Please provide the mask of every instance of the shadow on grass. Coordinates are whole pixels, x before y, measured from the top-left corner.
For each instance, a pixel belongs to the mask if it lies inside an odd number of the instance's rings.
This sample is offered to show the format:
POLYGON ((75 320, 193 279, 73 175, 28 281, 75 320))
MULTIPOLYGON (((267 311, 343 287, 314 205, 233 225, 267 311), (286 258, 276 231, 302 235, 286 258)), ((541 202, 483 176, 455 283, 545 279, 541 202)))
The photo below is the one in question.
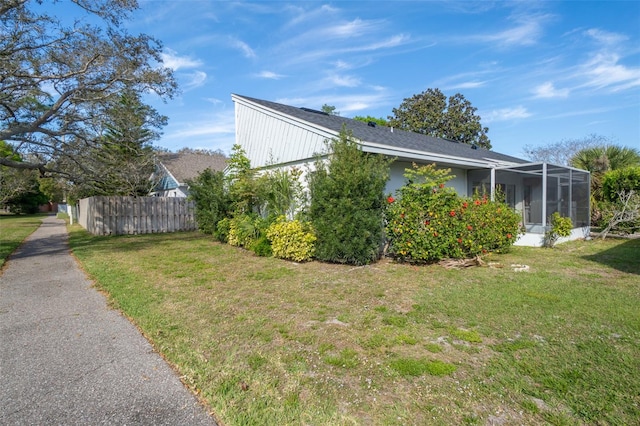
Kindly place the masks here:
POLYGON ((626 273, 640 275, 640 239, 632 239, 614 246, 608 249, 595 254, 584 256, 584 259, 602 264, 626 273))

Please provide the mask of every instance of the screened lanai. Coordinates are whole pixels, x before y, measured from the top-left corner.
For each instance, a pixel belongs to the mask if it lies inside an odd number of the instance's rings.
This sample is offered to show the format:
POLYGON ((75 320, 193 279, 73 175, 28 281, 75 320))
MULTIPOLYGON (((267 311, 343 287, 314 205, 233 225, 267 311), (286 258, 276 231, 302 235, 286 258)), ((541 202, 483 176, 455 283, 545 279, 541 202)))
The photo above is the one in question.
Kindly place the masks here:
POLYGON ((488 191, 491 187, 491 196, 495 198, 496 190, 500 190, 504 196, 505 202, 522 214, 522 222, 528 234, 544 234, 552 214, 557 211, 564 217, 571 217, 574 229, 582 229, 588 227, 590 222, 589 206, 590 192, 590 174, 586 171, 564 166, 559 166, 546 163, 528 163, 517 165, 498 167, 492 169, 474 170, 468 172, 468 187, 471 195, 477 191, 488 191))

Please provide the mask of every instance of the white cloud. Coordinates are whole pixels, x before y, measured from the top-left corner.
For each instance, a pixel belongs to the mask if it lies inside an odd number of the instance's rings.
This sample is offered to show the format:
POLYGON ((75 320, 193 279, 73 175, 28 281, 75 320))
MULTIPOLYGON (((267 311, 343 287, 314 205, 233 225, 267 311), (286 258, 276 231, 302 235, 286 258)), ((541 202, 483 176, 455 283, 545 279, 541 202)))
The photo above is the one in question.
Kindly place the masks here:
POLYGON ((326 27, 327 28, 321 30, 322 35, 326 37, 339 38, 349 38, 362 36, 362 35, 374 32, 379 26, 379 21, 364 21, 360 19, 355 19, 355 20, 348 22, 326 27))
POLYGON ((559 89, 555 88, 552 82, 546 82, 540 85, 539 85, 533 89, 533 93, 535 98, 567 98, 569 94, 569 89, 559 89))
POLYGON ((331 15, 335 13, 339 10, 328 5, 323 5, 319 8, 314 9, 310 11, 307 11, 302 7, 290 5, 285 9, 295 12, 296 16, 287 23, 286 23, 284 28, 298 25, 302 23, 307 22, 316 18, 326 18, 326 15, 331 15))
POLYGON ((587 81, 585 85, 600 88, 609 88, 613 91, 618 91, 640 86, 640 67, 628 67, 619 63, 620 57, 617 53, 603 51, 593 56, 592 59, 581 66, 582 73, 586 77, 587 81))
POLYGON ((283 76, 285 75, 275 73, 275 72, 264 70, 259 73, 255 74, 255 77, 266 79, 278 80, 286 76, 283 76))
POLYGON ((201 147, 207 149, 221 149, 224 151, 228 151, 233 143, 235 136, 235 116, 234 109, 225 110, 212 114, 203 115, 196 117, 191 117, 185 121, 173 121, 165 128, 165 132, 158 144, 170 148, 191 147, 201 147))
POLYGON ((585 31, 585 34, 592 38, 598 42, 605 45, 616 45, 628 39, 628 37, 620 34, 614 33, 609 32, 597 29, 590 29, 585 31))
POLYGON ((513 27, 490 34, 476 35, 468 39, 495 44, 506 47, 517 46, 527 46, 536 44, 543 33, 543 23, 551 18, 551 15, 544 15, 529 14, 516 16, 512 19, 517 23, 513 27))
POLYGON ((195 71, 192 73, 185 73, 181 75, 185 76, 188 80, 185 84, 185 91, 191 90, 198 87, 202 86, 205 82, 207 78, 207 74, 202 71, 195 71))
POLYGON ((334 86, 345 87, 358 87, 361 83, 360 79, 356 78, 356 77, 344 75, 345 76, 335 74, 330 76, 325 79, 325 81, 334 86))
POLYGON ((184 56, 179 56, 176 51, 168 48, 165 48, 164 52, 161 53, 162 60, 165 67, 173 69, 174 71, 178 71, 180 69, 187 69, 202 66, 202 61, 184 56))
POLYGON ((229 39, 230 46, 236 49, 241 51, 244 56, 248 58, 254 58, 257 56, 251 47, 246 43, 238 39, 231 37, 229 39))
POLYGON ((405 44, 410 41, 410 36, 403 34, 400 34, 389 37, 388 39, 377 42, 367 45, 346 50, 351 52, 355 51, 367 51, 383 49, 387 48, 396 47, 405 44))
POLYGON ((341 111, 346 113, 350 112, 354 112, 366 110, 366 109, 370 108, 370 104, 365 102, 357 101, 353 101, 355 102, 348 103, 344 105, 340 108, 341 111))
POLYGON ((342 60, 339 60, 334 63, 335 68, 341 70, 347 70, 352 68, 352 65, 342 60))
POLYGON ((468 82, 464 82, 452 85, 447 87, 448 90, 471 89, 473 89, 483 87, 487 84, 483 81, 470 81, 468 82))
POLYGON ((366 92, 344 95, 321 96, 321 95, 309 97, 285 98, 281 98, 274 101, 288 105, 319 109, 322 105, 326 104, 335 106, 337 111, 340 111, 341 115, 346 116, 351 115, 348 113, 356 113, 360 111, 370 111, 378 108, 382 105, 388 105, 390 101, 390 97, 387 90, 379 87, 378 86, 374 92, 366 92))
POLYGON ((486 123, 492 122, 512 120, 527 118, 533 115, 527 111, 525 107, 519 106, 514 108, 507 108, 495 110, 491 111, 488 115, 483 116, 483 121, 488 122, 486 123))

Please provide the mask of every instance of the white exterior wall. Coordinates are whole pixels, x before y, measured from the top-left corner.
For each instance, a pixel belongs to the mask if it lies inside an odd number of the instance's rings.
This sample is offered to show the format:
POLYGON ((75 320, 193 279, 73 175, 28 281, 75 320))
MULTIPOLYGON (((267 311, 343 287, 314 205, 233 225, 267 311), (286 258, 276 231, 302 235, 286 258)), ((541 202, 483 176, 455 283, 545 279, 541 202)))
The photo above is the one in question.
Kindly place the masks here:
MULTIPOLYGON (((391 164, 390 171, 390 177, 386 187, 386 192, 395 195, 397 190, 404 186, 405 182, 405 170, 413 167, 413 163, 405 161, 395 161, 391 164)), ((453 187, 459 195, 466 196, 467 192, 467 175, 466 170, 457 168, 451 168, 451 174, 456 176, 453 179, 447 182, 447 186, 453 187)), ((438 167, 438 169, 443 169, 449 167, 438 167)))
MULTIPOLYGON (((544 235, 537 233, 525 233, 518 238, 514 245, 519 246, 542 247, 544 244, 544 235)), ((589 237, 590 231, 590 227, 586 227, 582 228, 574 228, 571 233, 568 237, 560 237, 556 243, 559 244, 571 241, 584 239, 589 237)))
POLYGON ((235 99, 236 143, 242 146, 253 167, 259 168, 272 164, 304 163, 312 160, 315 155, 326 151, 326 141, 338 136, 330 132, 311 127, 305 123, 284 115, 279 115, 272 111, 268 111, 243 102, 239 99, 235 99))

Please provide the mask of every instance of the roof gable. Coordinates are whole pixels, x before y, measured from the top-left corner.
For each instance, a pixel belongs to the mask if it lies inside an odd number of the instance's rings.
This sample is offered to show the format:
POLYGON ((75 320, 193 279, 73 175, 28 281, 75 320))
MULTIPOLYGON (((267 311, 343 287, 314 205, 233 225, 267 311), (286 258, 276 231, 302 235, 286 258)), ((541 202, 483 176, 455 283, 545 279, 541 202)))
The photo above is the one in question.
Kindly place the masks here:
POLYGON ((481 162, 500 165, 525 163, 525 160, 507 155, 462 143, 428 136, 418 133, 405 131, 382 126, 372 126, 367 123, 340 116, 331 115, 307 108, 300 108, 269 101, 238 95, 231 95, 236 100, 241 99, 296 120, 310 124, 331 134, 338 135, 343 127, 351 131, 354 137, 362 143, 363 149, 378 152, 382 152, 387 149, 397 153, 406 153, 407 158, 420 153, 471 161, 475 163, 481 162))
POLYGON ((198 174, 207 169, 214 171, 223 171, 226 166, 226 158, 221 154, 212 154, 193 151, 183 151, 176 153, 160 153, 159 156, 160 161, 177 183, 179 185, 185 184, 187 180, 196 178, 198 174))

